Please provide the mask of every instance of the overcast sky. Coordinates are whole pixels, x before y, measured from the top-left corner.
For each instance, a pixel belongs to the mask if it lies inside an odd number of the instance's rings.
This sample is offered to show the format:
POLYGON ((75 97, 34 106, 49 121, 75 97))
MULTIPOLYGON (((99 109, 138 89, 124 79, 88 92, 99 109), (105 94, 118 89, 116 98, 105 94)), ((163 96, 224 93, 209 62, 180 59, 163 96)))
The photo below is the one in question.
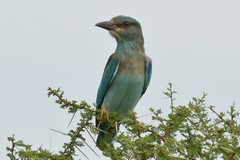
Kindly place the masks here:
MULTIPOLYGON (((74 0, 70 1, 56 0, 16 0, 8 1, 0 1, 0 105, 1 109, 0 124, 1 135, 0 144, 0 159, 6 159, 6 146, 11 146, 6 137, 15 134, 17 139, 21 139, 28 144, 33 144, 35 148, 42 147, 56 151, 60 150, 64 142, 68 142, 67 138, 50 130, 51 128, 65 132, 74 127, 66 128, 71 117, 65 110, 61 110, 54 102, 54 98, 47 98, 47 87, 60 88, 65 91, 65 97, 79 101, 84 100, 91 104, 95 102, 98 87, 104 67, 110 54, 114 52, 117 43, 105 30, 95 27, 96 22, 108 20, 117 15, 125 15, 133 17, 141 23, 145 40, 145 48, 147 55, 153 59, 153 70, 151 82, 147 91, 138 104, 135 110, 139 116, 149 113, 149 107, 161 108, 165 116, 170 112, 168 100, 163 93, 168 86, 168 82, 172 82, 174 90, 178 91, 176 104, 187 104, 192 97, 200 97, 204 91, 208 94, 206 104, 216 105, 218 111, 226 111, 231 104, 235 101, 238 110, 240 111, 240 7, 240 0, 152 0, 147 2, 143 0, 124 0, 118 1, 108 0, 102 1, 92 0, 86 1, 74 0)), ((98 159, 90 150, 85 150, 91 159, 98 159)), ((151 116, 145 118, 150 121, 151 116)), ((99 155, 102 153, 96 148, 99 155)), ((83 157, 79 152, 79 158, 83 157)), ((75 117, 76 122, 79 117, 75 117)))

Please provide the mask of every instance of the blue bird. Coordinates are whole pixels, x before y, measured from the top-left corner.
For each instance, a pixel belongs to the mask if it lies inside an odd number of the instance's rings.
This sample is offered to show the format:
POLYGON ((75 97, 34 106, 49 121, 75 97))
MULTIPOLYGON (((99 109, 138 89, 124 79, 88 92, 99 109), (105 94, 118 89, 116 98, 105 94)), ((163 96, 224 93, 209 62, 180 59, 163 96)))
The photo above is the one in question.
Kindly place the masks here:
MULTIPOLYGON (((109 58, 104 71, 98 91, 97 96, 97 109, 101 109, 101 111, 112 112, 116 112, 121 115, 126 116, 133 110, 140 99, 145 92, 149 84, 151 78, 152 68, 152 63, 151 59, 145 53, 144 44, 144 40, 142 32, 140 23, 136 20, 130 17, 124 16, 116 16, 109 21, 101 22, 96 24, 96 26, 103 28, 109 31, 111 35, 115 38, 117 42, 117 46, 115 51, 109 58)), ((96 125, 99 129, 98 137, 96 143, 100 150, 104 150, 107 144, 112 144, 113 139, 116 134, 116 128, 111 126, 108 122, 100 122, 96 117, 96 125)))

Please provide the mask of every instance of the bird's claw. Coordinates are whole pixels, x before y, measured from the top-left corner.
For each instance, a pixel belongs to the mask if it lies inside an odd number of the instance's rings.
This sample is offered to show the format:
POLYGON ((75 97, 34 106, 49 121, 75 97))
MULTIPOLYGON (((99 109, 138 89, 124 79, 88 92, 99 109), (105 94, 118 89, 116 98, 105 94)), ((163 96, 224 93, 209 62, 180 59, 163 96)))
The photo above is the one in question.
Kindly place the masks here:
POLYGON ((100 113, 100 119, 106 121, 104 120, 108 121, 109 120, 109 116, 108 112, 105 107, 102 107, 100 113), (104 116, 105 116, 105 117, 104 118, 104 116))

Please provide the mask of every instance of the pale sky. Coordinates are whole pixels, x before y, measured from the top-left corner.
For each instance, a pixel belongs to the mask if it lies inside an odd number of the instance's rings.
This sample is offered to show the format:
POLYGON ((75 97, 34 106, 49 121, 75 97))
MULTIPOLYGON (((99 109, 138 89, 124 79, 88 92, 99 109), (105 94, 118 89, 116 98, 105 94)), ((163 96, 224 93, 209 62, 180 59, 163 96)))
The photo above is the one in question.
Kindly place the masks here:
MULTIPOLYGON (((35 148, 42 147, 56 151, 60 150, 64 142, 68 142, 67 138, 50 130, 50 128, 65 132, 75 127, 73 126, 67 127, 71 115, 54 103, 55 99, 47 97, 47 87, 60 88, 65 91, 65 97, 79 101, 85 100, 90 104, 94 103, 104 67, 110 54, 115 51, 116 43, 105 30, 94 26, 97 22, 108 20, 117 15, 124 15, 133 17, 141 23, 145 41, 146 54, 153 59, 153 69, 152 78, 148 90, 139 102, 135 109, 139 116, 149 113, 149 107, 161 108, 165 116, 170 112, 169 101, 163 93, 168 86, 168 82, 172 82, 174 90, 178 91, 176 104, 186 105, 192 97, 200 97, 204 91, 208 94, 206 104, 216 105, 218 111, 226 111, 231 104, 235 101, 238 111, 240 111, 240 6, 240 0, 153 0, 148 2, 141 0, 126 0, 116 1, 110 0, 100 1, 94 0, 84 1, 74 0, 70 1, 56 0, 13 0, 0 2, 0 89, 1 105, 0 127, 1 131, 0 148, 0 159, 6 159, 6 147, 11 145, 6 138, 14 133, 17 139, 21 139, 28 144, 32 144, 35 148)), ((87 148, 83 150, 92 159, 99 159, 87 148)), ((143 121, 151 121, 151 116, 147 116, 143 121)), ((86 159, 80 154, 76 159, 86 159)), ((91 144, 102 158, 100 151, 91 144)), ((81 117, 76 117, 75 122, 81 117)))

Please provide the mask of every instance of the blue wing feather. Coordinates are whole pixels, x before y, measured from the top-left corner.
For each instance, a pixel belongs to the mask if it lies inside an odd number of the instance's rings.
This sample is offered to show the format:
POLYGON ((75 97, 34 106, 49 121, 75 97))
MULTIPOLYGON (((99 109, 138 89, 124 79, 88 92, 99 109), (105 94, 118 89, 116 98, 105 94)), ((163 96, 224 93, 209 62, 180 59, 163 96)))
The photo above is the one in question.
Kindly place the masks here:
POLYGON ((108 89, 116 75, 120 61, 118 59, 114 59, 113 56, 114 55, 111 55, 108 60, 107 64, 106 64, 105 68, 100 85, 98 90, 97 97, 97 109, 101 108, 104 98, 105 95, 108 89))
POLYGON ((144 94, 150 82, 152 71, 152 62, 150 58, 147 58, 145 64, 145 80, 143 89, 142 96, 144 94))

